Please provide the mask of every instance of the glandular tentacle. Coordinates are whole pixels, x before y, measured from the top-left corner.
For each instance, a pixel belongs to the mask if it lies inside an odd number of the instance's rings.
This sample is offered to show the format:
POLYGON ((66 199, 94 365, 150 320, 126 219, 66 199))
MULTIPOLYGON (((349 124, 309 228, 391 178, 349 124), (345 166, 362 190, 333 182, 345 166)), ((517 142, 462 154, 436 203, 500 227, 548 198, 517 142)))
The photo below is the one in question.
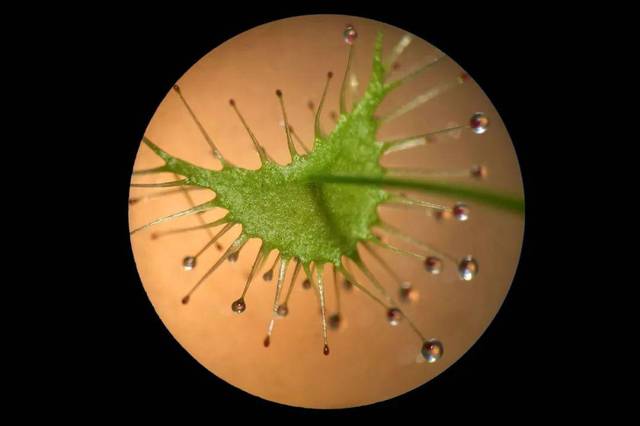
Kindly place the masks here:
POLYGON ((347 87, 349 83, 348 81, 351 71, 351 66, 353 58, 354 50, 354 43, 357 38, 357 33, 355 29, 352 25, 348 25, 345 29, 344 36, 344 40, 349 46, 347 63, 344 74, 341 86, 340 93, 340 100, 339 102, 340 114, 347 114, 348 112, 346 103, 346 99, 347 87))
POLYGON ((252 267, 248 276, 240 298, 233 302, 232 306, 232 310, 238 313, 244 312, 246 306, 245 297, 249 289, 254 277, 256 273, 260 268, 265 257, 264 244, 261 245, 255 258, 252 267), (234 309, 234 306, 240 305, 241 303, 243 307, 241 311, 234 309))
MULTIPOLYGON (((171 195, 183 192, 188 192, 208 190, 208 188, 198 187, 188 187, 180 186, 179 188, 160 191, 154 193, 146 194, 142 196, 132 197, 129 200, 129 204, 132 205, 138 204, 138 203, 156 198, 160 198, 171 195)), ((190 206, 194 207, 195 205, 190 206)))
POLYGON ((298 155, 298 154, 293 143, 291 132, 291 127, 289 126, 285 108, 284 104, 283 95, 282 91, 279 88, 276 92, 281 108, 282 116, 283 114, 284 125, 287 141, 289 152, 290 152, 291 160, 294 160, 298 155))
POLYGON ((230 99, 229 104, 235 112, 251 139, 254 147, 259 156, 261 163, 263 164, 271 160, 268 156, 264 148, 261 146, 256 137, 246 122, 244 116, 240 112, 238 108, 234 99, 230 99))
POLYGON ((289 300, 296 282, 297 277, 302 266, 299 260, 296 259, 296 261, 289 288, 285 297, 284 302, 278 305, 277 312, 278 316, 284 317, 288 315, 289 311, 288 304, 289 304, 289 300))
POLYGON ((466 81, 466 77, 459 76, 450 81, 440 84, 417 96, 410 101, 389 113, 382 116, 379 120, 383 123, 387 123, 434 99, 440 95, 462 84, 466 81))
POLYGON ((247 242, 249 238, 245 234, 241 234, 227 249, 220 257, 216 262, 200 279, 187 293, 182 299, 182 304, 187 304, 189 301, 191 296, 220 265, 227 259, 229 255, 236 252, 241 249, 243 245, 247 242))
MULTIPOLYGON (((204 222, 203 224, 194 226, 188 227, 175 228, 164 231, 153 232, 153 238, 158 238, 163 237, 168 235, 179 234, 192 231, 205 229, 210 232, 212 227, 216 227, 223 224, 227 224, 229 221, 226 216, 220 219, 210 222, 204 222)), ((211 233, 211 239, 213 236, 211 233)))
POLYGON ((408 47, 412 40, 412 36, 409 34, 404 34, 401 38, 391 51, 391 53, 385 62, 385 67, 387 71, 385 77, 386 78, 390 75, 394 68, 396 62, 406 48, 408 47))
POLYGON ((159 218, 140 227, 136 228, 130 232, 131 235, 144 229, 151 226, 172 220, 185 216, 197 213, 203 211, 209 210, 218 206, 215 197, 214 199, 188 209, 169 215, 159 218))
POLYGON ((320 124, 320 119, 322 110, 326 96, 329 85, 329 83, 333 76, 333 74, 330 70, 327 74, 327 76, 322 95, 317 109, 315 113, 314 124, 315 140, 326 137, 322 131, 320 124))
POLYGON ((200 121, 183 95, 180 87, 177 84, 173 86, 173 90, 177 93, 182 103, 187 110, 190 116, 194 122, 197 126, 200 132, 204 138, 212 152, 215 157, 219 160, 223 167, 231 167, 232 165, 224 158, 212 139, 209 135, 200 121))

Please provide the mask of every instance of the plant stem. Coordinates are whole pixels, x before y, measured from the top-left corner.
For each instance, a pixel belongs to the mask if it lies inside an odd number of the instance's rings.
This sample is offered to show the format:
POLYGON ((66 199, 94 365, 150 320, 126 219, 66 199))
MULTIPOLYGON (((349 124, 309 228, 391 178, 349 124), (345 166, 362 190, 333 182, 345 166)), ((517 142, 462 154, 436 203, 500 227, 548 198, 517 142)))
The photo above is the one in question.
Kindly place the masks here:
POLYGON ((362 185, 378 185, 408 189, 415 189, 430 193, 434 193, 452 197, 461 198, 465 200, 474 201, 522 215, 524 214, 524 199, 520 197, 509 194, 500 193, 471 186, 467 186, 440 182, 421 180, 377 177, 339 175, 314 175, 309 178, 310 182, 336 183, 362 185))

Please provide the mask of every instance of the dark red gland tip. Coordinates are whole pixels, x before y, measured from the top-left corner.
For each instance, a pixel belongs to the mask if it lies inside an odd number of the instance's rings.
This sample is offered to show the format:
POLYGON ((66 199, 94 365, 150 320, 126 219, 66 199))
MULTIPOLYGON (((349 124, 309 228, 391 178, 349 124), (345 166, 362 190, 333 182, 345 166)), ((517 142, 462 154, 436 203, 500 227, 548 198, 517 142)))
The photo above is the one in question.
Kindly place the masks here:
POLYGON ((229 103, 231 106, 235 106, 235 102, 234 99, 229 99, 229 103))
POLYGON ((331 71, 329 71, 327 75, 327 78, 331 79, 333 76, 333 72, 331 71))
POLYGON ((473 118, 470 120, 470 124, 473 129, 478 128, 482 126, 483 122, 481 118, 473 118))
POLYGON ((469 78, 469 74, 465 73, 463 73, 460 75, 460 79, 464 81, 468 80, 469 78))
POLYGON ((189 301, 190 297, 187 295, 182 298, 182 304, 186 305, 189 301))
POLYGON ((276 90, 276 94, 278 97, 282 97, 282 91, 279 89, 276 90))
POLYGON ((175 84, 173 87, 173 90, 177 92, 180 92, 180 88, 179 85, 175 84))
POLYGON ((267 335, 264 340, 263 343, 264 347, 269 347, 270 345, 270 336, 267 335))
POLYGON ((328 345, 324 345, 323 352, 323 353, 325 356, 329 355, 330 351, 330 350, 328 345))

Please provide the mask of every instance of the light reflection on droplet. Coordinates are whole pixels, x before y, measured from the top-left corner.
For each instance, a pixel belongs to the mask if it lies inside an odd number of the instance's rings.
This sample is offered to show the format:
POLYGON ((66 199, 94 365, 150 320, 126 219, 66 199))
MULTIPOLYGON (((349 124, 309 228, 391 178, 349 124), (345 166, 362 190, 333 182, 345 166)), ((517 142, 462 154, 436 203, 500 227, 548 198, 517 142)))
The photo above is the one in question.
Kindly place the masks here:
POLYGON ((479 112, 474 114, 473 115, 469 122, 471 128, 474 133, 478 134, 482 134, 486 131, 489 124, 489 120, 484 113, 479 112))
POLYGON ((196 258, 192 256, 188 256, 183 259, 182 264, 183 268, 185 271, 189 271, 193 269, 196 265, 196 258))
POLYGON ((246 304, 243 298, 240 298, 232 303, 231 307, 234 312, 239 314, 240 313, 244 312, 246 309, 246 304))
POLYGON ((462 280, 469 281, 473 279, 479 270, 479 266, 477 261, 470 255, 468 255, 461 260, 458 267, 458 271, 459 275, 462 280))
POLYGON ((441 342, 435 339, 431 339, 424 342, 421 349, 421 353, 424 359, 429 363, 433 363, 440 359, 443 355, 444 350, 443 345, 441 342))
POLYGON ((460 203, 456 203, 452 209, 452 212, 455 218, 459 221, 466 221, 468 220, 470 215, 470 210, 469 208, 466 204, 458 202, 460 203))
POLYGON ((396 308, 390 308, 387 312, 387 320, 391 326, 397 326, 400 322, 402 318, 402 314, 400 310, 396 308))
POLYGON ((286 304, 282 304, 284 305, 279 305, 276 311, 276 312, 279 316, 284 317, 288 315, 288 308, 286 304))
POLYGON ((345 42, 346 43, 350 45, 354 43, 358 36, 357 32, 353 26, 349 24, 347 24, 343 32, 343 38, 345 42))
POLYGON ((436 275, 441 273, 442 269, 442 260, 437 257, 433 256, 429 256, 424 260, 425 269, 432 274, 436 275))

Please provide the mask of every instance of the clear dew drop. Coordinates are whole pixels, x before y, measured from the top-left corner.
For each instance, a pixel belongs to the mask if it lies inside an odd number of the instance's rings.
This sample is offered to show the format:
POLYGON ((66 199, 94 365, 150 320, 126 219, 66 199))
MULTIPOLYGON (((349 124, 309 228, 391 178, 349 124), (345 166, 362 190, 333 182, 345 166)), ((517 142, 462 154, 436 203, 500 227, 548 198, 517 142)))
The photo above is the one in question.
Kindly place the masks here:
POLYGON ((452 209, 453 216, 459 221, 466 221, 468 220, 470 215, 470 211, 469 207, 465 204, 459 202, 454 205, 452 209))
POLYGON ((474 114, 473 114, 469 122, 471 128, 473 132, 477 134, 481 134, 485 133, 489 124, 489 120, 484 113, 479 112, 474 114))
POLYGON ((270 271, 265 272, 262 277, 264 281, 271 281, 273 277, 273 270, 268 270, 270 271))
POLYGON ((231 307, 232 311, 239 314, 240 313, 244 312, 246 309, 246 304, 243 298, 240 298, 232 303, 231 307))
POLYGON ((339 329, 341 321, 341 317, 339 313, 335 313, 328 318, 328 323, 329 327, 333 330, 335 330, 339 329))
POLYGON ((431 339, 424 342, 421 349, 421 353, 424 359, 429 363, 433 363, 439 360, 443 355, 444 349, 443 344, 439 341, 435 339, 431 339))
POLYGON ((286 304, 282 304, 284 305, 279 305, 276 310, 277 315, 283 317, 287 316, 288 314, 288 308, 286 304))
POLYGON ((479 267, 478 263, 472 256, 468 255, 461 260, 458 267, 458 271, 459 275, 462 280, 468 281, 472 280, 479 271, 479 267))
POLYGON ((353 26, 349 24, 344 27, 345 28, 343 32, 343 38, 345 42, 346 43, 350 45, 354 43, 358 36, 357 32, 353 26))
POLYGON ((396 308, 390 308, 387 312, 387 320, 391 326, 397 326, 400 322, 402 318, 402 314, 400 310, 396 308))
POLYGON ((228 257, 228 261, 232 263, 234 263, 238 260, 239 256, 239 252, 233 252, 235 253, 231 253, 228 257))
POLYGON ((188 256, 183 259, 182 264, 183 268, 185 271, 189 271, 196 267, 196 258, 192 256, 188 256))
POLYGON ((432 274, 436 275, 441 273, 442 269, 442 260, 437 257, 433 256, 429 256, 424 260, 425 269, 432 274))

